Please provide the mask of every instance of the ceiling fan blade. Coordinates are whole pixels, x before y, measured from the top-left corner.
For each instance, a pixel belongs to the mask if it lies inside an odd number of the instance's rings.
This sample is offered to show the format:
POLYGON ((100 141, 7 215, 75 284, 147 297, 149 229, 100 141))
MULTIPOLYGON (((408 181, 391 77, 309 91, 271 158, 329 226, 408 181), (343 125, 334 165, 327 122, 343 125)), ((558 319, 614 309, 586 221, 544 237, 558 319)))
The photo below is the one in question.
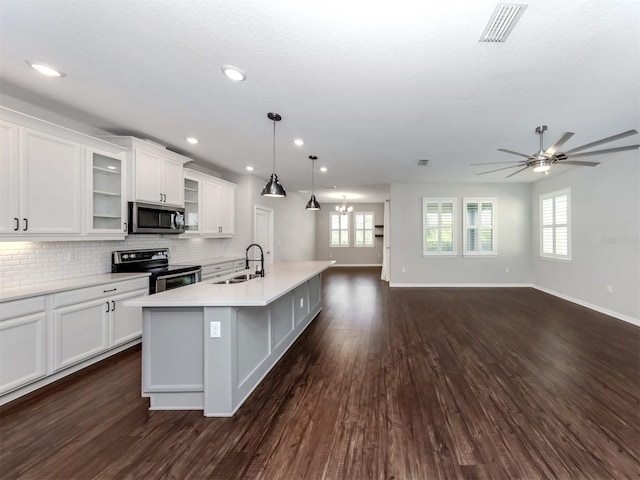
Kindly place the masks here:
POLYGON ((470 164, 471 166, 486 165, 496 165, 494 164, 504 165, 516 163, 519 164, 524 164, 527 162, 516 161, 506 162, 502 161, 504 162, 492 162, 476 163, 470 164))
POLYGON ((565 132, 544 152, 544 156, 551 156, 557 152, 574 134, 573 132, 565 132))
POLYGON ((499 148, 501 149, 496 149, 499 151, 516 155, 526 158, 528 158, 531 156, 529 155, 517 152, 511 150, 503 149, 499 148))
POLYGON ((517 174, 527 169, 528 167, 529 166, 525 166, 525 167, 511 174, 504 178, 508 178, 517 174))
POLYGON ((514 165, 506 167, 496 169, 489 171, 482 172, 477 174, 478 175, 482 175, 499 171, 508 169, 515 168, 523 166, 523 164, 517 164, 519 165, 514 165))
POLYGON ((558 163, 562 162, 563 165, 570 165, 589 166, 593 167, 601 164, 598 162, 589 162, 579 161, 563 160, 559 160, 558 163))
POLYGON ((564 152, 566 155, 596 146, 633 135, 638 134, 637 130, 632 129, 622 133, 602 139, 597 141, 574 148, 568 151, 564 152))
POLYGON ((587 156, 607 153, 611 153, 636 149, 640 148, 640 145, 630 145, 630 146, 610 148, 610 149, 599 150, 595 151, 572 154, 565 153, 570 159, 587 156))

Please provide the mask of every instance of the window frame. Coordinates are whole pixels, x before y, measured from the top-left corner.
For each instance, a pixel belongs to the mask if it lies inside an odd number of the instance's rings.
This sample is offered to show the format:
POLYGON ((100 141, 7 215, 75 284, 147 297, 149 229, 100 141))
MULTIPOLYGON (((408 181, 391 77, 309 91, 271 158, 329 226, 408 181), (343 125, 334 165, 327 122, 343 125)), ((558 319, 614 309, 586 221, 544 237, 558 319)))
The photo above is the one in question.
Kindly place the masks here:
POLYGON ((346 235, 347 243, 342 245, 343 232, 346 230, 342 226, 342 219, 340 218, 339 222, 340 228, 335 230, 333 227, 333 217, 336 216, 340 217, 346 216, 347 218, 351 217, 349 213, 343 214, 339 212, 329 212, 329 248, 346 248, 351 247, 350 236, 351 238, 351 222, 349 218, 346 231, 346 235), (339 235, 340 245, 333 245, 333 232, 338 231, 339 235))
POLYGON ((498 256, 497 239, 497 198, 493 197, 465 197, 463 200, 463 256, 498 256), (481 204, 491 204, 492 220, 490 227, 484 226, 480 224, 470 226, 468 223, 467 209, 469 204, 477 204, 479 213, 481 204), (488 251, 480 250, 469 250, 468 239, 468 230, 475 227, 478 231, 478 238, 481 238, 481 230, 491 228, 492 234, 492 250, 488 251))
POLYGON ((353 240, 353 246, 356 248, 371 248, 375 247, 375 213, 372 211, 358 211, 353 213, 353 233, 354 231, 353 240), (357 226, 357 215, 365 216, 370 215, 371 217, 371 229, 365 228, 366 223, 366 219, 363 217, 363 228, 358 230, 357 226), (363 234, 363 241, 366 242, 366 232, 369 231, 371 232, 371 243, 369 244, 366 243, 360 244, 357 243, 357 232, 362 230, 363 234))
POLYGON ((457 198, 453 197, 423 197, 422 220, 423 227, 422 232, 423 257, 452 257, 457 256, 458 243, 457 232, 457 217, 458 213, 457 202, 457 198), (450 227, 452 231, 452 251, 442 250, 442 205, 450 203, 452 206, 452 221, 450 227), (438 227, 429 226, 427 223, 427 205, 434 203, 438 203, 438 227), (427 230, 431 228, 437 228, 438 232, 438 250, 434 251, 427 250, 427 230))
POLYGON ((571 232, 571 191, 569 187, 551 192, 540 194, 539 199, 539 239, 540 243, 539 250, 540 258, 561 261, 570 262, 572 258, 572 254, 571 243, 572 239, 571 232), (557 239, 558 237, 557 233, 559 228, 566 228, 566 235, 567 239, 566 244, 567 254, 562 254, 557 253, 557 239), (557 208, 558 198, 566 196, 566 223, 558 222, 557 215, 557 208), (552 242, 553 252, 549 253, 545 252, 545 229, 551 229, 552 235, 552 242), (545 224, 544 212, 545 204, 549 199, 552 203, 552 223, 545 224))

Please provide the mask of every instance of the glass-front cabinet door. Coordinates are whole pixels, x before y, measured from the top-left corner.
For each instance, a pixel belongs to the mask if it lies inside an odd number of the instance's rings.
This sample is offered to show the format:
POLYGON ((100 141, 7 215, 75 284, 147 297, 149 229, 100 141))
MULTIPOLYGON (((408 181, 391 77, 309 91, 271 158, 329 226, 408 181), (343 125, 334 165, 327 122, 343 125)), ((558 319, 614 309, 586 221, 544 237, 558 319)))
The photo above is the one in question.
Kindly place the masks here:
POLYGON ((120 155, 107 154, 96 150, 89 149, 88 153, 90 161, 88 170, 89 178, 88 184, 90 188, 88 203, 88 210, 89 214, 88 225, 89 233, 102 234, 109 236, 113 235, 123 239, 127 231, 124 154, 120 155))
POLYGON ((200 181, 194 177, 185 172, 184 181, 184 194, 185 216, 185 233, 201 233, 200 220, 200 214, 199 210, 200 204, 200 181))

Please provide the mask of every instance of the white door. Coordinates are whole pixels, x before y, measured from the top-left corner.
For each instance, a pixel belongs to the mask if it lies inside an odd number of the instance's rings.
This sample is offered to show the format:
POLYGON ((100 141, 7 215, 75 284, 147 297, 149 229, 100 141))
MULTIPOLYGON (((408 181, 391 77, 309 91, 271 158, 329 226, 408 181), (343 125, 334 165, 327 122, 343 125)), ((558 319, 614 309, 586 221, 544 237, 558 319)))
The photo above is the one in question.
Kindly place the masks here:
POLYGON ((164 203, 164 198, 162 195, 162 159, 157 155, 140 149, 136 149, 135 154, 135 199, 138 201, 154 203, 164 203))
POLYGON ((163 162, 163 186, 162 190, 164 202, 169 205, 184 206, 183 166, 180 162, 176 162, 165 158, 163 162))
POLYGON ((254 208, 254 242, 258 244, 263 248, 265 260, 265 264, 273 263, 274 259, 273 249, 274 237, 274 213, 272 209, 256 205, 254 208))
POLYGON ((18 126, 5 122, 0 122, 0 233, 18 234, 22 227, 22 219, 20 218, 19 193, 19 153, 18 149, 19 133, 18 126))

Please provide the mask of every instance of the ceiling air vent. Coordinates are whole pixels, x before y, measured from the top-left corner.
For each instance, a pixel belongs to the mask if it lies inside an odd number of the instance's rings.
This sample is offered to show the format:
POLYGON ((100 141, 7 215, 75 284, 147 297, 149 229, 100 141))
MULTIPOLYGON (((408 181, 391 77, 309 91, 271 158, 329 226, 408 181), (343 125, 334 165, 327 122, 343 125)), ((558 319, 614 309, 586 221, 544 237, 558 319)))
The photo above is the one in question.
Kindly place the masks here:
POLYGON ((513 29, 515 25, 522 15, 527 7, 527 4, 518 4, 498 3, 486 27, 479 40, 481 42, 504 42, 513 29))
POLYGON ((421 159, 419 160, 418 161, 418 166, 423 166, 421 167, 427 166, 427 165, 429 161, 428 159, 421 159))

